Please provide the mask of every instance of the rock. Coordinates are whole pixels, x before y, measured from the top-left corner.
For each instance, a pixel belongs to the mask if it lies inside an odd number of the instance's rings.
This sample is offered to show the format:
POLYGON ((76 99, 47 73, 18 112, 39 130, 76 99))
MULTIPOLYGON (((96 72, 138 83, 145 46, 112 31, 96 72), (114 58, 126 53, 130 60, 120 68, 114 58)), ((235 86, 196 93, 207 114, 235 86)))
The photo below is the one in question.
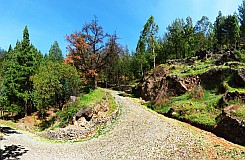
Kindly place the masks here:
POLYGON ((87 121, 85 118, 86 117, 82 117, 78 119, 77 122, 79 126, 83 127, 87 127, 88 122, 87 121))
POLYGON ((235 81, 238 85, 240 87, 245 87, 245 69, 243 68, 238 70, 236 75, 235 76, 235 81))
POLYGON ((197 51, 195 56, 197 56, 197 59, 201 60, 205 60, 206 59, 210 56, 211 56, 212 52, 206 51, 208 50, 204 50, 200 49, 202 50, 197 51))
POLYGON ((200 78, 201 85, 205 86, 206 89, 211 89, 211 90, 220 86, 221 82, 222 84, 225 76, 226 75, 230 75, 234 74, 235 70, 233 70, 229 68, 221 68, 215 69, 216 68, 212 69, 211 69, 207 71, 199 76, 200 78))
POLYGON ((134 94, 138 97, 140 97, 145 100, 148 101, 154 101, 158 99, 167 98, 174 96, 178 96, 183 94, 197 85, 199 81, 199 76, 192 76, 180 77, 176 75, 168 75, 169 71, 164 68, 160 66, 153 70, 153 73, 149 74, 144 78, 144 82, 136 87, 134 90, 134 94))
POLYGON ((89 120, 91 119, 93 115, 92 108, 90 107, 82 107, 79 112, 78 111, 75 115, 76 118, 75 119, 77 120, 82 117, 84 117, 87 121, 91 121, 89 120))
POLYGON ((217 118, 216 117, 216 121, 218 121, 217 125, 215 128, 215 130, 216 134, 220 135, 225 138, 235 143, 242 144, 240 145, 245 145, 245 119, 242 119, 238 117, 233 116, 233 114, 232 112, 237 109, 241 107, 241 106, 236 105, 232 105, 227 107, 222 110, 222 114, 217 118))
POLYGON ((224 96, 223 98, 224 102, 235 101, 239 101, 240 100, 244 102, 245 102, 245 93, 240 93, 236 91, 237 92, 227 92, 224 96))
POLYGON ((77 97, 75 96, 70 96, 70 100, 68 100, 72 103, 75 103, 77 97))
POLYGON ((235 61, 241 61, 235 56, 234 51, 227 51, 224 53, 223 54, 219 59, 215 61, 215 65, 222 65, 226 63, 226 62, 235 61))

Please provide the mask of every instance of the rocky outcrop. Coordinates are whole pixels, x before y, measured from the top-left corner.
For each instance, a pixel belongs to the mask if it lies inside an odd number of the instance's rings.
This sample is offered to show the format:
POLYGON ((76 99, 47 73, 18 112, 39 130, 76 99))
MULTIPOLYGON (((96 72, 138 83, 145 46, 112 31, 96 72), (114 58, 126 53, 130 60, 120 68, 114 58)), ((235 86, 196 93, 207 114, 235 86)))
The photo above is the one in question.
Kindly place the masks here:
POLYGON ((73 124, 68 126, 65 128, 60 128, 53 130, 48 130, 50 131, 40 133, 39 135, 53 140, 79 140, 91 137, 96 133, 97 129, 105 125, 108 125, 112 123, 112 122, 117 116, 119 112, 119 108, 118 108, 112 113, 108 114, 109 109, 110 105, 107 99, 105 99, 98 103, 93 106, 83 107, 74 115, 73 120, 73 124))
POLYGON ((215 133, 233 142, 238 144, 245 145, 245 119, 244 119, 234 116, 233 112, 237 109, 241 107, 241 106, 236 105, 232 105, 223 109, 222 114, 218 117, 216 119, 218 123, 217 124, 215 127, 215 133))
POLYGON ((91 121, 89 120, 91 119, 93 115, 92 108, 90 107, 82 107, 75 115, 75 120, 77 120, 82 117, 84 117, 87 121, 91 121))
POLYGON ((233 74, 234 74, 235 70, 233 70, 229 68, 216 68, 218 69, 213 68, 215 69, 211 69, 204 73, 200 75, 200 79, 201 85, 205 87, 205 89, 209 89, 213 90, 211 89, 217 88, 222 84, 225 78, 233 74))
POLYGON ((200 50, 196 52, 196 57, 200 60, 205 60, 210 57, 211 57, 213 53, 209 51, 205 50, 200 50))
POLYGON ((176 75, 168 75, 168 70, 164 69, 164 68, 160 66, 155 69, 154 69, 153 73, 149 74, 144 78, 144 82, 138 86, 137 87, 134 91, 135 94, 136 92, 136 96, 140 97, 145 100, 149 101, 153 101, 158 99, 167 98, 174 96, 178 96, 181 95, 190 90, 198 84, 200 80, 199 76, 190 76, 180 77, 176 75))
POLYGON ((237 83, 239 87, 245 87, 245 70, 243 67, 242 69, 238 69, 236 75, 235 74, 235 79, 236 85, 237 83))
POLYGON ((245 102, 245 93, 240 93, 236 91, 237 92, 227 92, 223 97, 224 102, 235 101, 241 101, 245 102))
POLYGON ((226 63, 226 62, 235 61, 240 61, 236 56, 234 52, 235 51, 226 51, 226 52, 221 54, 223 55, 218 59, 215 61, 215 65, 222 65, 226 63))

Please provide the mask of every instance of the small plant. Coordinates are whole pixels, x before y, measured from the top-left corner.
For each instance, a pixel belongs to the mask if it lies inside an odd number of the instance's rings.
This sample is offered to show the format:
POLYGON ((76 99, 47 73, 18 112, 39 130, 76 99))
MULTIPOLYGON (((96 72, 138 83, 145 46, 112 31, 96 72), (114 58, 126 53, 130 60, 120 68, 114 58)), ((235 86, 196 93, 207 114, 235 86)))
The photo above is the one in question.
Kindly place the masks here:
POLYGON ((203 98, 204 94, 204 90, 201 85, 199 85, 197 86, 192 89, 190 94, 191 98, 195 99, 199 99, 199 100, 203 98))

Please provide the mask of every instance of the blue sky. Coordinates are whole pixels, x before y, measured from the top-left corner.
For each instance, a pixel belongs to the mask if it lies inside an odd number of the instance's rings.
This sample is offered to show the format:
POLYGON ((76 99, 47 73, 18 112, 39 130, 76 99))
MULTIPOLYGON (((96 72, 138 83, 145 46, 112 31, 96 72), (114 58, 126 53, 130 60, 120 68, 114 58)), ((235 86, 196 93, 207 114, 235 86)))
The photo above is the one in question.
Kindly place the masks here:
POLYGON ((243 0, 0 0, 0 7, 1 11, 0 16, 0 47, 7 50, 11 43, 13 47, 17 40, 21 40, 24 27, 28 26, 31 41, 37 49, 41 50, 43 54, 48 53, 49 50, 54 41, 57 40, 64 56, 66 53, 67 42, 65 40, 65 35, 81 29, 85 22, 91 22, 95 15, 98 17, 99 23, 107 33, 113 33, 116 31, 120 38, 119 42, 124 46, 127 44, 130 50, 135 50, 136 45, 140 35, 140 32, 149 17, 153 15, 157 24, 160 26, 159 35, 163 35, 166 30, 166 27, 173 22, 176 18, 185 18, 190 15, 193 19, 194 24, 203 16, 208 16, 211 22, 213 23, 219 11, 222 11, 223 15, 233 14, 241 4, 243 0))

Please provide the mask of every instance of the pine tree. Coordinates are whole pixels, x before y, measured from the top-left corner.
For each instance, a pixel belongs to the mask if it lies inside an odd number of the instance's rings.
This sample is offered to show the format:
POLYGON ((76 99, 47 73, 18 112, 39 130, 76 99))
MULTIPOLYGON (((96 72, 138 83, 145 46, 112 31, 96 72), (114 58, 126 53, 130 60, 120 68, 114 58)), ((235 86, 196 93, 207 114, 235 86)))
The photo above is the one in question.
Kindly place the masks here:
POLYGON ((220 47, 221 49, 222 47, 222 46, 224 43, 225 35, 222 29, 224 25, 224 22, 225 18, 226 17, 222 16, 222 12, 220 10, 217 17, 216 18, 216 22, 215 20, 214 27, 215 35, 214 35, 216 39, 217 43, 220 47))
POLYGON ((245 41, 245 0, 243 0, 242 3, 238 8, 239 13, 238 16, 240 24, 240 40, 244 45, 245 41))
POLYGON ((11 48, 4 58, 3 69, 3 92, 9 104, 9 110, 13 112, 20 112, 24 111, 25 115, 31 112, 33 103, 31 99, 32 92, 33 88, 33 83, 30 78, 30 77, 34 75, 38 68, 42 57, 41 53, 30 43, 29 34, 27 26, 26 26, 23 32, 23 39, 20 43, 18 40, 15 47, 12 51, 11 48))
POLYGON ((51 47, 49 51, 49 60, 54 61, 63 62, 64 58, 63 57, 62 52, 59 46, 57 41, 54 41, 53 45, 51 45, 51 47))

